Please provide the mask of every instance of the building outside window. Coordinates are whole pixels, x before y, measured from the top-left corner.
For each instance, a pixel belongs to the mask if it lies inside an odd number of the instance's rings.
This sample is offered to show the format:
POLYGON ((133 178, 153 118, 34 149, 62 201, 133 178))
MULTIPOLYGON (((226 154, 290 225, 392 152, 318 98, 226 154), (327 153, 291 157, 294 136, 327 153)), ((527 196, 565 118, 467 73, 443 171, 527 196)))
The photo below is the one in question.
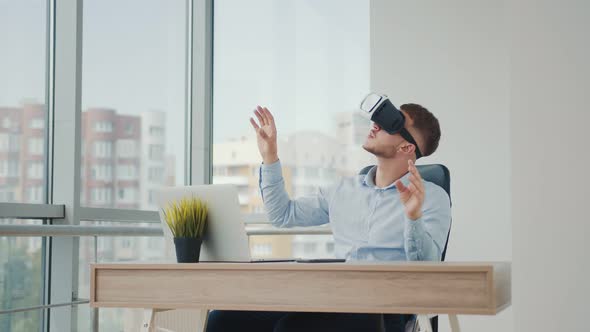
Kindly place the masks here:
POLYGON ((98 158, 108 158, 112 157, 112 142, 108 141, 96 141, 94 147, 94 156, 98 158))
POLYGON ((109 181, 109 182, 113 180, 112 167, 110 164, 96 164, 98 165, 93 165, 91 170, 92 174, 91 175, 92 179, 103 181, 109 181))
POLYGON ((117 141, 117 156, 120 158, 134 158, 138 156, 139 154, 137 150, 138 148, 137 140, 129 139, 120 139, 118 140, 117 141))
POLYGON ((152 136, 163 136, 164 134, 164 128, 157 126, 150 126, 149 130, 149 134, 152 136))
POLYGON ((35 118, 33 119, 32 119, 30 124, 30 128, 35 129, 43 129, 45 125, 45 119, 41 118, 35 118))
POLYGON ((152 160, 162 160, 163 158, 163 147, 160 145, 150 145, 149 148, 149 159, 152 160))
POLYGON ((28 141, 28 150, 29 154, 34 155, 43 155, 44 149, 44 140, 41 138, 29 138, 28 141))
POLYGON ((44 177, 44 163, 42 162, 29 162, 27 170, 27 177, 30 179, 43 179, 44 177))
POLYGON ((163 178, 164 173, 164 169, 160 167, 150 167, 148 171, 149 171, 149 173, 148 177, 150 181, 161 181, 163 178))
POLYGON ((113 131, 113 126, 112 122, 108 121, 99 121, 94 124, 94 128, 95 132, 105 133, 109 133, 113 131))
POLYGON ((123 165, 118 165, 117 168, 117 178, 123 180, 132 180, 137 178, 137 168, 135 165, 131 164, 127 164, 123 165))
POLYGON ((118 189, 118 200, 121 202, 135 202, 136 198, 136 191, 134 188, 130 187, 131 188, 126 188, 118 189))
POLYGON ((36 186, 32 187, 28 187, 27 189, 27 193, 28 203, 43 203, 43 187, 41 186, 36 186))
POLYGON ((20 175, 20 164, 18 160, 8 160, 8 177, 19 177, 20 175))
POLYGON ((111 203, 112 199, 112 190, 109 188, 93 188, 92 191, 91 198, 93 202, 98 204, 101 205, 106 205, 111 203))

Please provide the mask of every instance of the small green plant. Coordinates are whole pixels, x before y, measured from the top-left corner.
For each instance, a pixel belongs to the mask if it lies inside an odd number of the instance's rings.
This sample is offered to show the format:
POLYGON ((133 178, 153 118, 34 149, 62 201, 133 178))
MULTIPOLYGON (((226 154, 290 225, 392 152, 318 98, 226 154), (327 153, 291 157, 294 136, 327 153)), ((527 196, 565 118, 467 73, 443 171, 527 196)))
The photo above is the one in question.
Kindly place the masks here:
POLYGON ((197 198, 191 197, 193 198, 182 198, 181 200, 171 202, 165 207, 162 210, 165 220, 175 238, 187 237, 196 238, 202 237, 207 220, 208 210, 206 203, 197 198))

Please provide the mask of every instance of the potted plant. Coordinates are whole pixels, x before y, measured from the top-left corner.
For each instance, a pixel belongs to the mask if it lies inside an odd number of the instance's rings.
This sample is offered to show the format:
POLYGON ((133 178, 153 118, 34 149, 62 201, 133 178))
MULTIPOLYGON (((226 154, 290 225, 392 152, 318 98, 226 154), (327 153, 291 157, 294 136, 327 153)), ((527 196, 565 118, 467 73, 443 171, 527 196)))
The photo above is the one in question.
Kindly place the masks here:
POLYGON ((162 210, 165 221, 173 235, 177 259, 177 263, 195 263, 199 261, 200 250, 204 232, 207 221, 208 211, 206 203, 197 198, 183 198, 178 201, 173 201, 169 203, 162 210))

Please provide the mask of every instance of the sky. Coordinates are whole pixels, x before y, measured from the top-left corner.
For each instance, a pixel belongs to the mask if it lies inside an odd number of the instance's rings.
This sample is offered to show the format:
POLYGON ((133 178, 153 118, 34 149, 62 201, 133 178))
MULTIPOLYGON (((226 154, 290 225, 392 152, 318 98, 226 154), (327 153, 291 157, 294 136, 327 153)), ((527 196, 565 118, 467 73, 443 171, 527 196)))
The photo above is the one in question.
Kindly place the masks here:
POLYGON ((9 0, 0 0, 0 106, 17 106, 26 99, 43 102, 45 97, 45 91, 46 21, 46 5, 44 1, 32 0, 13 1, 9 0))
POLYGON ((258 104, 269 106, 277 121, 279 135, 307 129, 329 132, 333 128, 332 113, 355 110, 369 88, 369 2, 357 0, 269 0, 261 1, 217 0, 215 9, 214 88, 214 114, 228 120, 215 122, 214 135, 219 139, 251 133, 248 121, 252 109, 258 104))
MULTIPOLYGON (((248 119, 256 105, 268 106, 275 115, 279 134, 287 135, 302 130, 316 130, 329 134, 333 132, 333 113, 355 110, 363 96, 369 91, 369 0, 215 0, 214 23, 214 143, 253 134, 248 119)), ((122 114, 134 114, 154 110, 166 112, 167 118, 167 150, 177 156, 177 167, 183 167, 184 132, 175 128, 184 128, 184 111, 186 60, 186 0, 88 0, 84 2, 82 108, 99 107, 113 108, 122 114)), ((43 102, 45 98, 46 0, 0 0, 0 106, 18 106, 24 100, 43 102)))

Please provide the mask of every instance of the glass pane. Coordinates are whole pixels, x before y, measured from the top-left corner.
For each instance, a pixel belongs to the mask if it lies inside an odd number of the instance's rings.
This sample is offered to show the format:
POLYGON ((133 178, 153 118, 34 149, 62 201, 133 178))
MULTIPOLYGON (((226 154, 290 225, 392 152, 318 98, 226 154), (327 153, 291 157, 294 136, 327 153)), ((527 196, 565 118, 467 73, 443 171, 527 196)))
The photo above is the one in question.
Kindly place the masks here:
MULTIPOLYGON (((42 304, 43 294, 43 258, 44 239, 40 237, 10 237, 0 236, 0 310, 23 308, 42 304)), ((42 320, 42 310, 0 315, 0 331, 34 331, 39 330, 42 320)), ((14 220, 2 219, 0 224, 42 224, 42 221, 30 220, 14 220)))
POLYGON ((81 172, 82 181, 81 204, 85 206, 130 209, 155 209, 151 193, 158 186, 184 184, 185 114, 186 34, 186 0, 163 1, 159 0, 88 0, 84 2, 83 53, 82 132, 83 138, 81 172))
POLYGON ((249 240, 251 256, 254 259, 283 258, 335 258, 333 236, 329 235, 258 235, 256 236, 250 236, 249 240))
POLYGON ((46 85, 47 33, 46 28, 47 0, 30 0, 28 1, 0 1, 0 38, 1 51, 0 72, 0 202, 16 202, 39 203, 45 202, 46 134, 45 136, 46 118, 46 85))
POLYGON ((0 328, 9 328, 1 331, 26 331, 26 332, 30 331, 34 332, 41 331, 41 329, 43 310, 41 309, 29 311, 19 312, 10 314, 0 315, 0 328))
MULTIPOLYGON (((292 198, 315 193, 318 186, 328 186, 340 177, 355 174, 366 165, 375 163, 372 156, 361 148, 369 130, 370 122, 360 114, 359 104, 369 91, 369 0, 348 1, 345 6, 339 1, 292 0, 282 1, 251 1, 227 0, 215 2, 214 85, 214 118, 213 183, 232 183, 238 187, 241 212, 246 213, 264 213, 258 186, 258 169, 261 162, 254 133, 248 120, 257 104, 267 106, 275 116, 279 142, 279 149, 286 189, 292 198), (252 19, 259 16, 266 19, 252 19)), ((330 256, 323 249, 326 245, 319 242, 318 237, 305 237, 317 245, 302 245, 301 253, 307 252, 306 256, 330 256)), ((277 249, 270 255, 279 256, 285 250, 277 249)), ((292 245, 281 246, 277 243, 273 248, 288 248, 292 245)), ((262 244, 257 252, 267 252, 262 244)), ((290 237, 282 237, 283 241, 289 241, 290 237)))
MULTIPOLYGON (((121 262, 154 262, 163 261, 166 256, 166 249, 163 237, 128 237, 120 236, 116 237, 98 237, 97 251, 95 255, 95 237, 80 237, 79 249, 79 297, 88 299, 90 283, 90 264, 96 261, 100 263, 121 262)), ((139 331, 143 310, 116 308, 100 308, 99 313, 99 331, 139 331)), ((78 331, 92 331, 92 308, 86 305, 78 308, 78 331)), ((115 227, 119 226, 154 227, 155 224, 139 223, 96 222, 82 221, 83 225, 115 227)))

